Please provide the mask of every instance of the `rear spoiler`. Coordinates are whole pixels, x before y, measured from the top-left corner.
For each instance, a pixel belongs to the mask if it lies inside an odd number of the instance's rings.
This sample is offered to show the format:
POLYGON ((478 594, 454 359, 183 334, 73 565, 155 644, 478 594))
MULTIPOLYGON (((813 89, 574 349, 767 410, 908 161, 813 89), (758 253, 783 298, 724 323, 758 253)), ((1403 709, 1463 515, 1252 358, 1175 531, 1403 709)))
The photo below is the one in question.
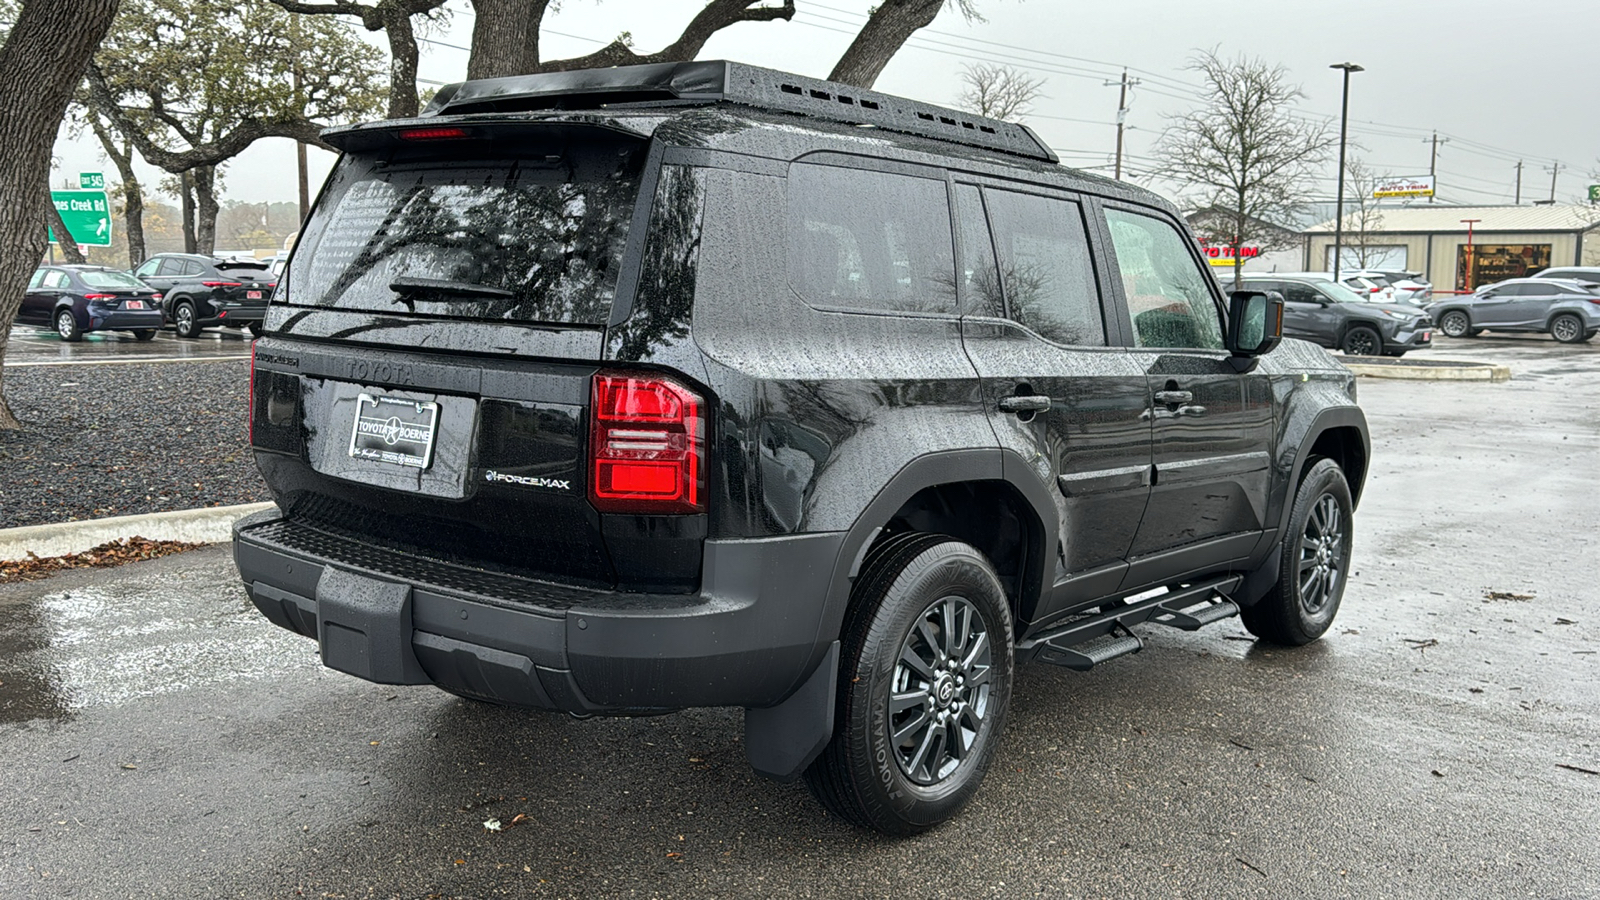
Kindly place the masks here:
POLYGON ((504 140, 517 142, 525 152, 531 129, 537 129, 538 136, 558 145, 579 141, 623 143, 647 141, 661 120, 654 117, 614 117, 603 115, 568 115, 532 117, 524 115, 459 115, 387 120, 325 129, 321 134, 324 140, 342 151, 369 151, 374 149, 447 143, 453 141, 494 142, 504 140))

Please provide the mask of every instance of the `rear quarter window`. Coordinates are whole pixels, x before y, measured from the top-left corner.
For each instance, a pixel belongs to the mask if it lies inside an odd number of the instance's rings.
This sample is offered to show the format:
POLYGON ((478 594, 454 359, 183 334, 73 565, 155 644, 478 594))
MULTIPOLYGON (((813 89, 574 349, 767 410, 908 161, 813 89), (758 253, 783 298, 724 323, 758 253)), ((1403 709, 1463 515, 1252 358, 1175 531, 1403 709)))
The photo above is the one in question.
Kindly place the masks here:
POLYGON ((798 163, 790 167, 788 181, 788 220, 789 282, 797 294, 813 306, 875 312, 956 313, 954 252, 946 184, 942 180, 832 166, 798 163))

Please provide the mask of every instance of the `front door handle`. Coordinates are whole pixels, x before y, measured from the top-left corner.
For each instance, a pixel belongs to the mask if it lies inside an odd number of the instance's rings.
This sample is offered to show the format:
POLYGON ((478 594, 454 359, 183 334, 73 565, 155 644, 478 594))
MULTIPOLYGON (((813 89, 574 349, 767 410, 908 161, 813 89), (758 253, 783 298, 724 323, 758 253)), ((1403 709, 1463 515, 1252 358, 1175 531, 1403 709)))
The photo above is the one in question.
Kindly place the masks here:
POLYGON ((1163 390, 1155 392, 1154 397, 1158 403, 1170 405, 1186 404, 1193 400, 1193 392, 1181 390, 1163 390))
POLYGON ((1015 395, 1002 398, 998 402, 998 406, 1001 411, 1012 413, 1043 412, 1049 410, 1051 406, 1051 399, 1045 395, 1015 395))

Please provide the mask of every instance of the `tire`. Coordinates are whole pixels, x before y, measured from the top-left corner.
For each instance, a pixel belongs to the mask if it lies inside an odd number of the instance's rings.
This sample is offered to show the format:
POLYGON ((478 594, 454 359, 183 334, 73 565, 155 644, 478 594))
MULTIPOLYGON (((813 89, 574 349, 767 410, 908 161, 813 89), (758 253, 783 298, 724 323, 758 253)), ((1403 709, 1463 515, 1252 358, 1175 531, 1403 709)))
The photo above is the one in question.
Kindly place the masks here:
POLYGON ((81 341, 83 333, 78 324, 74 314, 68 309, 62 309, 57 311, 55 318, 56 331, 64 342, 76 342, 81 341))
POLYGON ((174 329, 177 336, 188 339, 199 337, 201 330, 194 305, 188 301, 184 301, 177 304, 173 310, 174 329))
POLYGON ((1265 641, 1288 646, 1301 646, 1321 637, 1330 627, 1341 602, 1349 568, 1353 504, 1347 480, 1341 468, 1332 459, 1319 459, 1308 469, 1296 493, 1288 533, 1279 550, 1279 579, 1257 603, 1241 610, 1241 618, 1248 632, 1265 641))
POLYGON ((1398 358, 1403 357, 1408 352, 1407 349, 1387 349, 1382 352, 1382 356, 1398 358))
POLYGON ((1378 355, 1382 350, 1382 340, 1379 334, 1371 328, 1366 326, 1354 326, 1347 331, 1341 343, 1341 349, 1348 355, 1373 356, 1378 355))
POLYGON ((262 322, 252 322, 247 325, 249 333, 254 337, 260 337, 264 330, 262 322))
POLYGON ((1584 334, 1582 341, 1584 342, 1588 342, 1592 340, 1600 331, 1589 331, 1584 334))
POLYGON ((853 824, 895 836, 923 832, 955 816, 975 794, 995 754, 1008 703, 1013 674, 1012 621, 1008 601, 990 562, 972 546, 942 535, 912 534, 892 538, 872 552, 854 589, 843 629, 835 729, 831 742, 804 775, 809 788, 827 809, 853 824), (952 722, 957 729, 954 743, 949 739, 952 722))
POLYGON ((156 329, 139 329, 132 332, 136 340, 140 342, 147 342, 153 340, 156 333, 156 329))
POLYGON ((1478 331, 1471 328, 1470 320, 1466 313, 1459 310, 1452 310, 1445 313, 1440 319, 1438 324, 1441 332, 1453 338, 1458 338, 1477 335, 1478 331))
POLYGON ((1565 313, 1556 316, 1551 320, 1549 329, 1552 336, 1558 341, 1564 343, 1579 343, 1585 341, 1585 330, 1583 321, 1575 314, 1565 313))

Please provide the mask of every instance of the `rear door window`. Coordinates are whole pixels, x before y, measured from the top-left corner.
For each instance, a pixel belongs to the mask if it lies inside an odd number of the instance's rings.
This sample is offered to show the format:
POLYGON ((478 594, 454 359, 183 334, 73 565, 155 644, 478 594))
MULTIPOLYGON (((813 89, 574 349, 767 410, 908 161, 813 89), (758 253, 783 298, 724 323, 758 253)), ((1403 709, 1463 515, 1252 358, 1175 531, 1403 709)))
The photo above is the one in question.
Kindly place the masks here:
POLYGON ((350 155, 341 160, 306 229, 289 270, 286 300, 289 304, 375 312, 600 326, 608 320, 639 187, 640 152, 591 151, 576 142, 556 154, 508 158, 456 159, 419 156, 382 160, 350 155))
MULTIPOLYGON (((161 260, 158 275, 164 277, 180 277, 184 275, 188 266, 193 264, 186 260, 180 258, 168 257, 161 260)), ((199 268, 195 264, 194 269, 197 274, 199 268)))
POLYGON ((63 271, 59 270, 50 270, 45 276, 42 283, 42 287, 53 289, 63 288, 67 286, 68 282, 67 274, 63 271))
POLYGON ((946 183, 932 178, 798 162, 790 167, 788 180, 790 284, 803 299, 815 306, 877 312, 954 313, 956 308, 953 247, 946 183))
POLYGON ((1104 346, 1106 342, 1100 297, 1081 207, 1070 200, 986 188, 984 192, 1000 268, 1000 280, 1007 316, 1057 344, 1081 346, 1104 346))

